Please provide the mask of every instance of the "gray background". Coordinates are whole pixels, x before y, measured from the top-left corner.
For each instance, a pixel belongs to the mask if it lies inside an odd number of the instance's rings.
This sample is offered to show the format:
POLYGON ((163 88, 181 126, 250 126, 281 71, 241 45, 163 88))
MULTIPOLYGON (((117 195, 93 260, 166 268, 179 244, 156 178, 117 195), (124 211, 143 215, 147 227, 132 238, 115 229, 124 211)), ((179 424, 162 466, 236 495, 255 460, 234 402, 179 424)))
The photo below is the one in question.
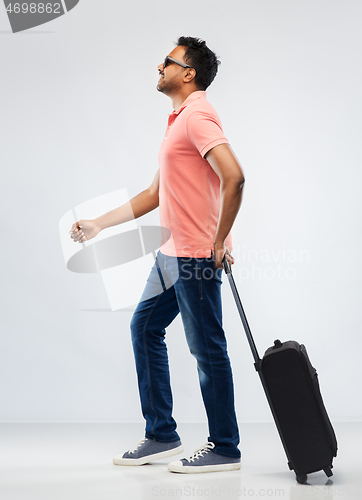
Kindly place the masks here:
MULTIPOLYGON (((324 399, 332 419, 359 419, 362 414, 359 386, 361 339, 361 147, 361 29, 362 5, 361 1, 309 0, 227 0, 223 2, 213 0, 133 2, 83 0, 67 15, 27 32, 12 35, 5 9, 0 7, 1 115, 1 202, 2 210, 1 279, 0 420, 9 421, 142 421, 129 330, 132 311, 111 312, 100 276, 71 273, 66 269, 61 249, 58 223, 63 214, 79 203, 124 187, 132 197, 150 184, 157 169, 157 154, 172 107, 169 99, 156 91, 157 68, 180 34, 203 37, 222 60, 219 74, 207 93, 220 117, 227 137, 244 168, 246 183, 243 205, 233 230, 236 262, 234 272, 245 307, 261 353, 276 339, 295 339, 306 344, 313 364, 318 368, 324 399)), ((225 327, 234 374, 238 420, 265 421, 271 418, 226 279, 223 288, 225 327)), ((174 400, 174 417, 179 421, 205 421, 195 363, 187 349, 180 318, 176 319, 167 332, 174 400)), ((142 224, 158 224, 157 211, 142 218, 142 224)))

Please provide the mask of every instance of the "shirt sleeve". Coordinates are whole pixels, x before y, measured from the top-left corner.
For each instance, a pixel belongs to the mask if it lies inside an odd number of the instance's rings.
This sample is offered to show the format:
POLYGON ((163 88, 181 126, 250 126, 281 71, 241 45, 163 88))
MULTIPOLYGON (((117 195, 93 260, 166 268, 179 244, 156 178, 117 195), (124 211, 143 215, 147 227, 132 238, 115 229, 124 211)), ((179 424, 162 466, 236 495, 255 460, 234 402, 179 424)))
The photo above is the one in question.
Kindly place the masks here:
POLYGON ((197 149, 202 157, 211 149, 216 146, 224 143, 229 144, 229 142, 225 136, 221 127, 221 124, 217 117, 207 113, 199 112, 193 112, 188 118, 186 126, 187 128, 187 133, 190 141, 197 149))

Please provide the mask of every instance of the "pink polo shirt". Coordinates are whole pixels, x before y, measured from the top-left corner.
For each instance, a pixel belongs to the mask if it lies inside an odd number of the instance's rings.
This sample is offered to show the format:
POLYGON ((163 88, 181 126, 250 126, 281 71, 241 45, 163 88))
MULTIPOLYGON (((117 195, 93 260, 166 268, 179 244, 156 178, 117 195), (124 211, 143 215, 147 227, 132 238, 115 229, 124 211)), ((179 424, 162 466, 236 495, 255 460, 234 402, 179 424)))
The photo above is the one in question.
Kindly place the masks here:
MULTIPOLYGON (((171 239, 161 246, 161 252, 166 255, 185 257, 210 257, 219 214, 220 194, 220 180, 218 176, 204 157, 208 151, 219 144, 228 143, 222 129, 220 120, 215 110, 206 99, 206 91, 195 91, 187 98, 179 109, 172 112, 169 116, 167 130, 159 152, 160 177, 159 192, 159 210, 161 226, 168 228, 171 232, 171 239)), ((231 233, 226 240, 226 245, 232 251, 231 233)))

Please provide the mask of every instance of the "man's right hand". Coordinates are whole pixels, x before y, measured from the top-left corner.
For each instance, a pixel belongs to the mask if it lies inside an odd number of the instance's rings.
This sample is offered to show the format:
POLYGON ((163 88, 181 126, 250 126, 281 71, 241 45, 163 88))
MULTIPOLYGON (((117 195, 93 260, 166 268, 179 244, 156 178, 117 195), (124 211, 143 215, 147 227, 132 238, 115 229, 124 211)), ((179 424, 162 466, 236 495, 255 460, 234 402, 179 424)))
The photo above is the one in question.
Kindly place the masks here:
POLYGON ((69 232, 72 239, 76 242, 82 243, 87 240, 94 238, 102 229, 98 226, 97 226, 94 220, 80 220, 73 224, 69 232))

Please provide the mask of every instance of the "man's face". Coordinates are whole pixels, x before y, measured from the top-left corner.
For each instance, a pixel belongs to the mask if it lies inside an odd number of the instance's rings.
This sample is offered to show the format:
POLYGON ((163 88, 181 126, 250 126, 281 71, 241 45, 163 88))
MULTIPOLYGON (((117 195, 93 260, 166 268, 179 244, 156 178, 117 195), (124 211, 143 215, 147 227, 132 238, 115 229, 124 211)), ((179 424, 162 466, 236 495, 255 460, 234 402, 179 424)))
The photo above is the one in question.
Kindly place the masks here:
MULTIPOLYGON (((158 81, 157 90, 169 96, 173 95, 179 91, 182 87, 183 82, 182 77, 185 73, 186 69, 179 65, 175 63, 170 63, 165 69, 163 63, 158 66, 159 75, 160 77, 158 81)), ((186 51, 186 48, 182 46, 178 46, 168 54, 168 56, 178 60, 187 64, 183 57, 186 51)))

